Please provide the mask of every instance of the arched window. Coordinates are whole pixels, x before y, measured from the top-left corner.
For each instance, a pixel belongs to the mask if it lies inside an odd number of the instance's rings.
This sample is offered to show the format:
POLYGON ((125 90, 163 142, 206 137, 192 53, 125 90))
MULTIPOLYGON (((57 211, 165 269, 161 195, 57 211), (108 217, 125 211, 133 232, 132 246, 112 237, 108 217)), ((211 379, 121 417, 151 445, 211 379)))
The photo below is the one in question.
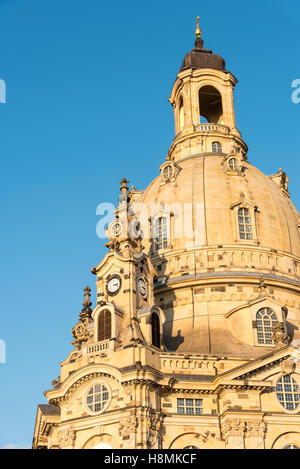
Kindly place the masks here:
POLYGON ((111 338, 111 312, 108 310, 102 310, 100 314, 98 320, 98 341, 101 341, 106 340, 111 338))
POLYGON ((181 96, 179 107, 179 122, 180 132, 183 128, 184 126, 184 108, 183 99, 181 96))
POLYGON ((158 218, 155 222, 154 242, 154 246, 156 251, 167 247, 168 241, 168 235, 167 218, 163 216, 158 218))
POLYGON ((241 240, 242 239, 247 240, 252 240, 253 238, 253 232, 251 218, 248 208, 240 208, 238 211, 239 234, 241 240))
POLYGON ((207 122, 210 123, 218 124, 223 113, 222 100, 221 95, 217 89, 210 85, 206 85, 199 89, 199 96, 200 118, 200 122, 204 120, 200 117, 204 117, 207 122))
POLYGON ((217 153, 222 153, 222 146, 220 142, 213 142, 212 145, 212 152, 217 153))
POLYGON ((257 312, 256 319, 257 333, 258 339, 258 343, 263 344, 273 344, 272 335, 272 328, 277 325, 277 319, 276 315, 273 311, 268 308, 262 308, 257 312))
POLYGON ((151 320, 152 340, 152 345, 155 347, 160 348, 160 322, 158 314, 154 312, 151 316, 151 320))
POLYGON ((300 449, 300 448, 293 444, 291 444, 287 446, 282 449, 300 449))
POLYGON ((230 158, 228 162, 229 168, 233 171, 237 171, 239 168, 238 160, 235 158, 230 158))
POLYGON ((168 165, 164 167, 163 172, 163 177, 166 181, 170 180, 173 175, 173 167, 170 165, 168 165))
POLYGON ((295 380, 289 375, 285 375, 280 378, 277 382, 276 389, 276 394, 278 399, 280 403, 285 409, 290 410, 295 410, 299 406, 300 402, 300 393, 299 386, 295 380))

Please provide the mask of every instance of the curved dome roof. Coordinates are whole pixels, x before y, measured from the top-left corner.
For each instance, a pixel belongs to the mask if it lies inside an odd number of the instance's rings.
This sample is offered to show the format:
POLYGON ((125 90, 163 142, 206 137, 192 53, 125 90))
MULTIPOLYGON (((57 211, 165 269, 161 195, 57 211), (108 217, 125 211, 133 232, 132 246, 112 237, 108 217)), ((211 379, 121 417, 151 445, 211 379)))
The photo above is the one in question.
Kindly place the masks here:
POLYGON ((211 50, 205 49, 203 47, 203 40, 197 38, 195 42, 195 48, 190 51, 185 57, 181 67, 180 72, 188 68, 196 69, 201 68, 209 68, 219 70, 225 70, 225 62, 223 58, 219 55, 213 54, 211 50))
MULTIPOLYGON (((193 239, 184 236, 173 239, 173 251, 200 246, 241 245, 245 246, 247 241, 238 241, 235 229, 232 206, 240 202, 242 193, 246 201, 256 207, 256 222, 258 246, 293 254, 300 257, 300 248, 298 226, 298 212, 288 196, 284 194, 275 182, 252 165, 246 161, 243 162, 244 171, 243 176, 236 176, 228 174, 222 164, 224 156, 210 154, 192 157, 177 162, 180 169, 175 181, 162 185, 161 175, 157 177, 142 194, 138 201, 147 205, 164 203, 167 207, 171 207, 175 204, 187 204, 192 207, 189 221, 195 228, 195 235, 193 239)), ((254 244, 250 240, 249 244, 254 244)))

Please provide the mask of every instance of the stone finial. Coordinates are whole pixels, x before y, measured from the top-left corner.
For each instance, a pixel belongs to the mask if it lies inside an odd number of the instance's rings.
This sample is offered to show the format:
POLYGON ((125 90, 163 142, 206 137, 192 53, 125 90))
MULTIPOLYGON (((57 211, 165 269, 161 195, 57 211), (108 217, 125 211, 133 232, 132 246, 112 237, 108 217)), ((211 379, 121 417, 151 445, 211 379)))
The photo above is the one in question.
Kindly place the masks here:
POLYGON ((128 191, 128 188, 129 180, 127 180, 124 176, 121 181, 119 181, 121 185, 120 191, 121 189, 121 194, 126 196, 128 191))
POLYGON ((91 293, 91 289, 87 286, 86 286, 83 291, 84 291, 84 296, 83 307, 79 315, 80 321, 84 322, 83 323, 87 320, 90 321, 91 317, 92 310, 91 307, 92 303, 90 300, 91 293))
POLYGON ((86 307, 90 307, 92 304, 91 300, 90 302, 90 297, 91 289, 87 286, 86 286, 83 291, 84 291, 85 301, 84 299, 83 306, 86 307))

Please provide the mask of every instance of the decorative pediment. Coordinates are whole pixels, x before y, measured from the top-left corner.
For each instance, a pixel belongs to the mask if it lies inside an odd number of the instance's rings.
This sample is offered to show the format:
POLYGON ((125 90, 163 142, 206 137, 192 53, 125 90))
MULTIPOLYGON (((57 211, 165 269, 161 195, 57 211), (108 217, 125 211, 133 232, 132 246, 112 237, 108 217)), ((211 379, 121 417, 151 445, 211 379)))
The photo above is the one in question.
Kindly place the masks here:
POLYGON ((236 339, 248 345, 258 347, 270 347, 274 348, 274 346, 280 347, 288 342, 288 335, 286 321, 288 311, 285 307, 272 297, 268 295, 262 279, 259 287, 261 296, 255 299, 235 307, 230 310, 226 313, 225 317, 228 322, 228 328, 236 339), (268 322, 268 327, 266 328, 268 322))
POLYGON ((240 208, 251 208, 255 211, 258 211, 258 207, 254 204, 248 200, 243 192, 241 192, 239 201, 236 202, 232 204, 230 208, 233 210, 233 209, 240 208))
POLYGON ((282 367, 284 367, 285 372, 292 373, 295 369, 295 367, 291 367, 291 361, 295 362, 293 358, 296 349, 299 353, 300 351, 300 345, 297 349, 291 345, 286 345, 278 349, 273 351, 247 363, 240 366, 223 374, 222 377, 227 380, 229 379, 233 380, 250 379, 261 379, 261 374, 273 368, 278 368, 278 372, 283 373, 282 367), (283 361, 286 364, 282 365, 283 361))
POLYGON ((281 303, 280 303, 275 299, 272 297, 268 295, 264 295, 264 296, 257 298, 246 303, 242 305, 240 305, 232 309, 226 313, 225 318, 228 318, 236 312, 249 307, 249 306, 253 306, 256 305, 260 307, 265 306, 274 306, 277 310, 280 309, 284 309, 285 315, 286 313, 286 308, 283 308, 281 303))

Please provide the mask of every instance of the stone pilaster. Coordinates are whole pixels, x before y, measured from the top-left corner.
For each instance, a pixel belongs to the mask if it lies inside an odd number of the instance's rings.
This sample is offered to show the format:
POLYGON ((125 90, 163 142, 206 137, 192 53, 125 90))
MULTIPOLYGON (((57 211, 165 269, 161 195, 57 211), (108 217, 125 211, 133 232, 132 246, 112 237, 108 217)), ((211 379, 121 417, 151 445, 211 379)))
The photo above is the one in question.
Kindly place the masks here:
POLYGON ((252 419, 247 421, 246 426, 245 445, 246 449, 265 449, 264 439, 266 430, 266 427, 264 423, 260 420, 252 420, 252 419))
POLYGON ((76 432, 74 430, 70 429, 64 429, 60 431, 59 431, 58 435, 59 445, 60 449, 73 449, 74 447, 75 440, 76 436, 76 432))
POLYGON ((226 449, 244 449, 245 447, 244 443, 245 431, 245 422, 237 418, 228 418, 223 420, 222 425, 222 436, 225 441, 226 445, 226 449))
POLYGON ((138 424, 138 420, 136 416, 134 415, 128 415, 120 420, 119 429, 119 434, 121 438, 122 446, 123 449, 131 449, 135 448, 136 442, 136 435, 138 424))

